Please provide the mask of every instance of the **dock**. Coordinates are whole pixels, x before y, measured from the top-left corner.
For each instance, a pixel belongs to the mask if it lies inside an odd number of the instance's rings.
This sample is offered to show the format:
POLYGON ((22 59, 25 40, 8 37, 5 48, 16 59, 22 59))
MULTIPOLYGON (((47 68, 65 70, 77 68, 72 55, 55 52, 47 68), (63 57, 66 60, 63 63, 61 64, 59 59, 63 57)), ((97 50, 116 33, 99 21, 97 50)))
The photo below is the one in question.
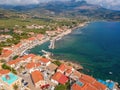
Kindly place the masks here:
POLYGON ((54 39, 50 40, 49 50, 50 49, 54 49, 55 47, 55 43, 56 39, 54 39))
POLYGON ((69 29, 64 32, 52 38, 50 41, 49 49, 54 49, 55 47, 55 41, 59 40, 64 36, 69 34, 73 31, 70 29, 69 29))
POLYGON ((43 50, 40 51, 45 54, 42 56, 44 56, 49 59, 50 59, 50 57, 52 54, 53 53, 43 50))

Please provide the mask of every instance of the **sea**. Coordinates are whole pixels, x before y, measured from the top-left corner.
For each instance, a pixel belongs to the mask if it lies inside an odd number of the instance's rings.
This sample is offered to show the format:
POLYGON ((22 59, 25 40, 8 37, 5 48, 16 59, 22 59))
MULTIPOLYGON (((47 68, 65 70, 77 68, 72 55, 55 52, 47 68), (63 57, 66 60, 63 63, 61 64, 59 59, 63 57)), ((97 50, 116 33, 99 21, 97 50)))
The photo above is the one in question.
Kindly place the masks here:
POLYGON ((99 21, 95 21, 97 22, 92 22, 85 26, 86 27, 79 28, 75 30, 70 34, 66 36, 65 36, 60 40, 56 41, 55 45, 55 49, 49 49, 48 47, 50 43, 48 42, 45 43, 41 45, 35 47, 30 50, 29 53, 32 53, 40 55, 43 53, 41 51, 42 49, 53 53, 53 58, 58 59, 64 60, 68 60, 79 63, 80 64, 85 68, 81 71, 79 71, 92 76, 96 78, 96 79, 109 80, 107 79, 112 80, 119 83, 120 85, 120 22, 115 22, 99 21))

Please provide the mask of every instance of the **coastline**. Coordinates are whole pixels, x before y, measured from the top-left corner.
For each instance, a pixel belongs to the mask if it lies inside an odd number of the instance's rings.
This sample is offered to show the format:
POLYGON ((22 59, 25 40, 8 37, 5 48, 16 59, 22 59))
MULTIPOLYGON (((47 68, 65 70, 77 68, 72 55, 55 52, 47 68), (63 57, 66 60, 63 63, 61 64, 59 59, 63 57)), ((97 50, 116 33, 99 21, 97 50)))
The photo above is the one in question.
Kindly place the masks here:
POLYGON ((62 63, 66 63, 64 64, 69 65, 71 66, 77 70, 83 70, 84 68, 82 65, 76 62, 75 62, 68 60, 58 60, 62 63))
POLYGON ((55 41, 59 40, 65 36, 71 33, 73 33, 71 32, 77 29, 77 28, 81 28, 86 26, 89 22, 83 22, 85 23, 81 23, 75 27, 69 29, 65 29, 65 31, 61 33, 56 36, 52 37, 50 40, 50 45, 47 47, 50 49, 54 49, 55 47, 55 41))
POLYGON ((83 66, 76 62, 75 62, 68 60, 59 60, 53 59, 51 58, 52 61, 60 61, 58 62, 63 63, 76 69, 77 70, 83 70, 84 69, 83 66))
MULTIPOLYGON (((84 69, 83 66, 82 67, 81 64, 73 61, 70 61, 70 60, 54 60, 54 59, 52 59, 53 61, 60 61, 61 63, 64 63, 64 64, 74 67, 76 70, 81 70, 84 69)), ((41 41, 35 45, 33 44, 32 46, 28 47, 28 49, 25 50, 28 50, 35 47, 35 46, 40 45, 46 42, 45 39, 43 41, 41 41), (40 42, 42 42, 41 44, 40 42), (43 42, 44 41, 44 42, 43 42)), ((81 25, 76 27, 77 27, 71 28, 71 33, 74 30, 78 28, 84 27, 86 24, 82 24, 82 26, 81 25)), ((48 41, 50 41, 50 39, 48 41)), ((66 35, 67 35, 67 34, 66 35)), ((64 36, 63 36, 64 37, 64 36)), ((47 38, 48 39, 48 38, 47 38)))

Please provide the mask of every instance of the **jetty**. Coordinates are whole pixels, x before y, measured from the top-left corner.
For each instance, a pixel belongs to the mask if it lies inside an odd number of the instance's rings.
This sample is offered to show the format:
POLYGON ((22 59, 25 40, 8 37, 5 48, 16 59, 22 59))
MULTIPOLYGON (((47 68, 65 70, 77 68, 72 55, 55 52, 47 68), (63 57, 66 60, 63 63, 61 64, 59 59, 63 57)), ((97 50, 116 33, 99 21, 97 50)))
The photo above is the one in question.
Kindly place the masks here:
POLYGON ((64 36, 69 34, 73 31, 71 29, 67 29, 67 30, 60 34, 59 34, 51 39, 50 42, 49 49, 54 49, 55 47, 55 41, 59 40, 64 36))
POLYGON ((48 37, 40 41, 38 39, 35 43, 29 44, 29 46, 22 49, 20 53, 20 56, 24 56, 22 55, 26 54, 26 51, 38 45, 40 45, 50 40, 49 39, 48 37))
POLYGON ((49 50, 50 49, 54 49, 55 47, 55 43, 56 39, 54 39, 50 40, 49 50))
POLYGON ((49 59, 50 59, 50 57, 52 54, 53 53, 43 50, 40 51, 45 54, 42 56, 44 56, 49 59))

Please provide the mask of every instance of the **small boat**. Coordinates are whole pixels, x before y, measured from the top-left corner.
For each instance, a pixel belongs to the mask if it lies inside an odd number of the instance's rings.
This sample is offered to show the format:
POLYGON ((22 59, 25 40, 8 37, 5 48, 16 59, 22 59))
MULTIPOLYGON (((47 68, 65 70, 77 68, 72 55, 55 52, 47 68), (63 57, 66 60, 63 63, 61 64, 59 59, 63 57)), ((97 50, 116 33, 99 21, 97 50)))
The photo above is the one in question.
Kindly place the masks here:
POLYGON ((110 72, 109 72, 110 75, 114 73, 110 72))
POLYGON ((61 37, 60 37, 56 39, 57 41, 63 38, 61 37))

